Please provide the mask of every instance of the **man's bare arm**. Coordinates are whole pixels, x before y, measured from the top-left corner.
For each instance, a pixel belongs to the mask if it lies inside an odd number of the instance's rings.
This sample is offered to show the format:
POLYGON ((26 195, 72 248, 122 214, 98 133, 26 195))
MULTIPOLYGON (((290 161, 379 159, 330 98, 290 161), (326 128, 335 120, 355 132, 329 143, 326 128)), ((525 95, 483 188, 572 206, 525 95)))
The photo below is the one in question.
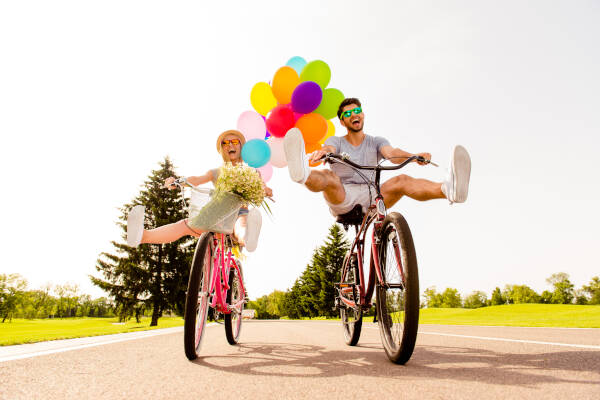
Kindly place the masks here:
MULTIPOLYGON (((403 162, 407 159, 413 156, 421 156, 427 160, 431 159, 431 153, 419 153, 415 154, 407 152, 398 148, 394 148, 391 146, 384 146, 381 148, 381 152, 384 158, 389 159, 392 163, 399 164, 403 162)), ((417 162, 421 165, 425 165, 425 163, 417 162)))

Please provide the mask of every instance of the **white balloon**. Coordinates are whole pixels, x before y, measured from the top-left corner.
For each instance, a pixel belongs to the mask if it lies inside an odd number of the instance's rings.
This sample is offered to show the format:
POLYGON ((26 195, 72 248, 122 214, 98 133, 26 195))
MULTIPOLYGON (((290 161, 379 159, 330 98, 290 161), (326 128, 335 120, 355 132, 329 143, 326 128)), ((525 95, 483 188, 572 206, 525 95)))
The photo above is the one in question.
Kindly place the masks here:
POLYGON ((283 138, 280 138, 272 136, 267 139, 267 142, 271 150, 271 156, 270 163, 275 167, 279 168, 283 168, 287 166, 287 162, 283 146, 283 138))

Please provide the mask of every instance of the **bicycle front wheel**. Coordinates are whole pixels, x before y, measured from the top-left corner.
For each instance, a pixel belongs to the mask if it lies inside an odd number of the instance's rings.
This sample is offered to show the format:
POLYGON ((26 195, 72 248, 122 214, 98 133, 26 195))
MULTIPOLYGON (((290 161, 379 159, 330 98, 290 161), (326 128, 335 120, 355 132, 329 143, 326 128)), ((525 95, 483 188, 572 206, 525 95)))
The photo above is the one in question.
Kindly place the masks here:
MULTIPOLYGON (((242 317, 245 301, 245 294, 243 290, 242 277, 235 268, 231 268, 229 276, 229 282, 230 288, 227 293, 226 300, 231 312, 224 315, 224 321, 226 336, 229 344, 234 345, 238 343, 241 330, 242 321, 242 317)), ((240 272, 242 271, 241 264, 236 260, 240 272)))
POLYGON ((192 266, 189 278, 184 315, 184 342, 185 354, 189 360, 193 360, 198 357, 201 344, 207 321, 207 316, 210 304, 210 288, 213 269, 213 233, 203 233, 199 239, 192 262, 192 266))
POLYGON ((412 236, 406 220, 397 211, 388 215, 383 222, 379 252, 380 265, 383 281, 378 283, 376 293, 376 303, 379 328, 384 348, 389 359, 393 362, 399 364, 405 364, 410 358, 414 349, 418 329, 419 311, 419 286, 417 261, 412 236))
POLYGON ((360 277, 358 269, 358 262, 355 254, 351 255, 348 253, 345 258, 343 265, 346 265, 342 272, 339 298, 340 315, 343 326, 344 337, 347 345, 354 346, 358 343, 361 332, 363 318, 359 292, 360 277), (351 307, 345 304, 341 299, 342 297, 351 300, 355 303, 355 307, 351 307), (346 263, 347 257, 352 257, 352 259, 346 263))

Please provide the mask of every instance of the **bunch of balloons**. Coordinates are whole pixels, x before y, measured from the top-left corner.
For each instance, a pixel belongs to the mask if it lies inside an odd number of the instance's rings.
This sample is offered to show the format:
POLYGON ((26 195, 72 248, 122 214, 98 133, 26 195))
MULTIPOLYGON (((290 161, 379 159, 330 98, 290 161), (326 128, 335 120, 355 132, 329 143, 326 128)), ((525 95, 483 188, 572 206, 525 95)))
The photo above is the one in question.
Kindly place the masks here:
POLYGON ((283 138, 291 128, 296 127, 302 132, 307 154, 321 147, 326 139, 335 134, 335 128, 330 119, 336 117, 338 107, 345 97, 339 89, 327 88, 331 77, 330 67, 322 60, 307 62, 301 57, 296 56, 291 58, 285 65, 277 70, 271 82, 260 82, 255 84, 250 95, 251 104, 255 111, 244 111, 238 119, 237 128, 246 138, 246 143, 242 149, 242 158, 249 165, 259 170, 264 180, 268 182, 273 172, 273 167, 281 168, 288 166, 283 149, 283 138))

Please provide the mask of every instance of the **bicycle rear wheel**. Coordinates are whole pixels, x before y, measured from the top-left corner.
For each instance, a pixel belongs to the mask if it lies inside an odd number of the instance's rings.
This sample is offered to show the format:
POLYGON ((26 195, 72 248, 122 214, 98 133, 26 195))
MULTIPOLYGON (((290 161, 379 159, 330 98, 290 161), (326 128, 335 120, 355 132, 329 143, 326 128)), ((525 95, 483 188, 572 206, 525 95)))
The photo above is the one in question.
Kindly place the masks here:
POLYGON ((192 267, 189 278, 184 315, 184 342, 185 354, 189 360, 194 360, 199 356, 199 352, 207 320, 207 316, 210 303, 210 287, 213 270, 213 233, 203 233, 199 239, 192 262, 192 267))
MULTIPOLYGON (((231 268, 229 276, 229 282, 230 288, 227 293, 226 298, 226 302, 231 308, 231 313, 224 315, 224 321, 226 336, 229 344, 234 345, 238 343, 241 330, 242 320, 242 314, 245 302, 245 294, 243 291, 242 277, 235 268, 231 268)), ((236 261, 241 273, 242 269, 241 264, 236 259, 236 261)))
POLYGON ((406 220, 397 211, 388 215, 384 221, 381 232, 380 253, 380 266, 384 282, 378 282, 376 293, 377 298, 376 303, 380 332, 384 348, 389 359, 393 362, 399 364, 405 364, 410 358, 413 352, 418 331, 419 309, 419 286, 417 261, 412 236, 406 220))
MULTIPOLYGON (((360 337, 362 325, 362 309, 360 305, 360 297, 358 288, 360 281, 360 277, 358 269, 358 262, 354 253, 352 259, 348 262, 348 266, 343 269, 341 278, 339 306, 340 306, 340 316, 342 321, 345 340, 347 345, 354 346, 358 343, 360 337), (356 303, 356 307, 351 307, 345 304, 341 299, 342 296, 356 303), (347 293, 342 294, 343 290, 347 293)), ((345 258, 343 265, 346 265, 346 259, 351 256, 349 252, 345 258)))

